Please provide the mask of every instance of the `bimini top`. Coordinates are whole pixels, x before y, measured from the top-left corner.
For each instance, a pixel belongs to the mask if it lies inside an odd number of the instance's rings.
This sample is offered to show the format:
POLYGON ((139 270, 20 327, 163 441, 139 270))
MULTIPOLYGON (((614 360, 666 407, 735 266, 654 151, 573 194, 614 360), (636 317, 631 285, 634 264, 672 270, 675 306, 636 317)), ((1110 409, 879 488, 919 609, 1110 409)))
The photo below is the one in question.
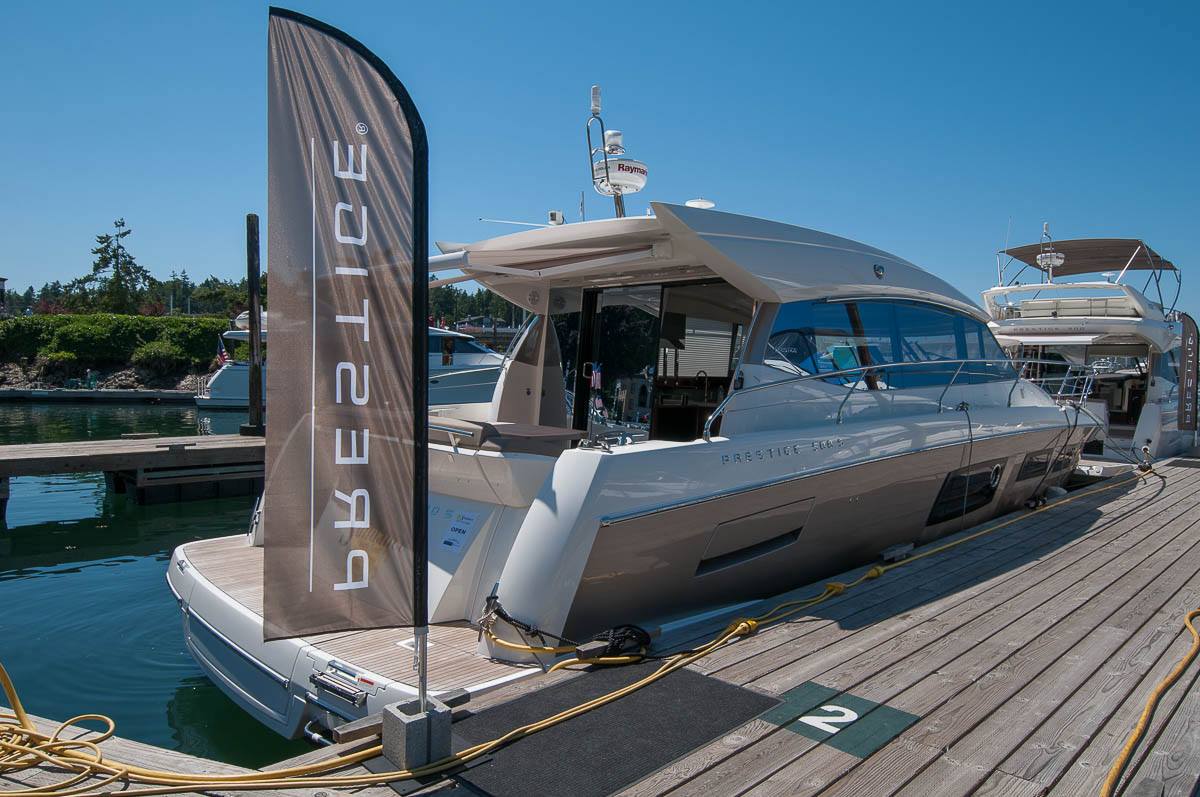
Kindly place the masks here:
POLYGON ((550 289, 604 287, 720 277, 755 300, 774 303, 808 299, 856 296, 903 296, 945 304, 984 320, 988 317, 964 295, 940 278, 899 257, 858 242, 814 230, 746 216, 677 205, 651 203, 655 216, 618 218, 545 227, 467 244, 437 243, 444 255, 431 259, 431 270, 462 269, 463 276, 430 283, 434 285, 469 279, 476 280, 523 308, 540 313, 550 289))
POLYGON ((1171 262, 1163 258, 1140 239, 1097 239, 1069 240, 1027 245, 1000 251, 1004 255, 1008 255, 1030 266, 1046 271, 1037 261, 1038 255, 1045 251, 1053 251, 1065 255, 1064 264, 1053 268, 1053 276, 1065 276, 1127 270, 1178 270, 1171 262))

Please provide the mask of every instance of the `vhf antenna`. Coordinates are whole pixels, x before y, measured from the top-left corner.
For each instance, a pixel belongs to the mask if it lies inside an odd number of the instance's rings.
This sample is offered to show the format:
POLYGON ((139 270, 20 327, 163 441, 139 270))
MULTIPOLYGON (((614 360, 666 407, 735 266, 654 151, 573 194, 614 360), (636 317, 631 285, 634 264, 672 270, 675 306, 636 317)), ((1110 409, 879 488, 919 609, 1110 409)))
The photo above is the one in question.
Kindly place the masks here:
POLYGON ((625 154, 622 131, 607 129, 601 117, 601 94, 599 85, 592 85, 590 115, 585 126, 590 174, 594 188, 600 194, 613 197, 616 216, 620 218, 626 216, 623 195, 643 190, 649 171, 645 164, 630 158, 620 157, 625 154), (592 140, 592 126, 594 122, 599 125, 601 144, 597 147, 592 140))

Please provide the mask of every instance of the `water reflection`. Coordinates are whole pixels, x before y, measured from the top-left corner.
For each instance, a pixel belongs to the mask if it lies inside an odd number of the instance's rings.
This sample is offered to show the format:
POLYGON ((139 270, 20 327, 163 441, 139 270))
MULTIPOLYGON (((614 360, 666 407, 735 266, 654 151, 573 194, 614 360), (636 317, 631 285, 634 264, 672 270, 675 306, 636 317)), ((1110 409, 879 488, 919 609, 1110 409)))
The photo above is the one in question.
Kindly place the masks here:
POLYGON ((311 745, 303 740, 287 740, 269 731, 239 708, 205 677, 197 675, 183 679, 166 705, 166 723, 172 729, 173 747, 206 758, 237 763, 254 768, 311 751, 311 745))
MULTIPOLYGON (((114 717, 121 736, 252 767, 305 751, 305 743, 287 742, 251 719, 208 682, 185 649, 178 607, 164 579, 171 551, 183 542, 244 532, 253 502, 251 496, 140 506, 126 496, 107 493, 102 474, 77 474, 52 477, 13 479, 7 529, 0 528, 0 654, 31 713, 60 719, 96 711, 114 717)), ((0 405, 0 443, 112 438, 128 432, 196 433, 196 408, 172 406, 36 405, 0 405)))

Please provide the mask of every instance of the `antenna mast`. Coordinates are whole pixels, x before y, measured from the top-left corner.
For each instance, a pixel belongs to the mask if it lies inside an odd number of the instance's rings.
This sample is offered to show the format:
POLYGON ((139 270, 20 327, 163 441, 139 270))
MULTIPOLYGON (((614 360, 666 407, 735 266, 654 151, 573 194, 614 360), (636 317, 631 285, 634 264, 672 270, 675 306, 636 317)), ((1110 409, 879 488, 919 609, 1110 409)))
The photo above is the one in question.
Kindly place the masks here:
POLYGON ((589 170, 594 188, 599 194, 613 197, 616 217, 620 218, 626 215, 623 195, 635 193, 643 189, 648 175, 648 170, 645 164, 630 158, 620 157, 625 154, 622 131, 607 129, 600 115, 601 107, 600 85, 593 85, 591 91, 591 113, 585 125, 585 131, 589 156, 589 170), (592 129, 593 121, 599 125, 601 144, 597 147, 592 140, 592 129))
POLYGON ((1041 250, 1036 258, 1036 262, 1046 275, 1045 279, 1047 283, 1052 283, 1054 269, 1062 266, 1065 262, 1065 255, 1054 250, 1053 241, 1048 228, 1048 222, 1044 222, 1042 235, 1041 250))

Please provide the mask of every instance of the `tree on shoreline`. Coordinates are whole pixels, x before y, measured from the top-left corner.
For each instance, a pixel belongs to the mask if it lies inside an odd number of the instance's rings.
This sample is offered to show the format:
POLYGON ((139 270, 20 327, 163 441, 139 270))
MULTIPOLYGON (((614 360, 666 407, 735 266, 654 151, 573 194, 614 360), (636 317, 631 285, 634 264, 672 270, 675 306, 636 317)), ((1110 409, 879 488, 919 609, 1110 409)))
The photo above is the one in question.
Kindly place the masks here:
POLYGON ((121 314, 137 314, 151 279, 149 271, 137 263, 133 255, 125 248, 124 239, 133 232, 121 217, 114 222, 115 232, 96 235, 97 246, 91 251, 96 257, 92 266, 92 273, 78 281, 83 292, 90 295, 94 309, 121 314))
MULTIPOLYGON (((233 318, 249 307, 247 279, 222 279, 214 275, 198 282, 194 281, 182 266, 165 280, 156 279, 127 249, 124 241, 133 233, 123 217, 114 221, 114 232, 97 234, 91 273, 63 284, 57 281, 46 283, 37 291, 32 285, 22 294, 12 289, 4 298, 11 316, 23 315, 27 311, 39 315, 71 313, 80 314, 103 312, 118 314, 152 316, 169 315, 206 315, 233 318)), ((523 313, 498 295, 485 288, 470 292, 454 285, 430 289, 428 309, 435 322, 451 323, 471 318, 485 317, 494 320, 498 327, 520 322, 523 313)), ((261 283, 263 302, 267 306, 268 273, 263 273, 261 283)))

